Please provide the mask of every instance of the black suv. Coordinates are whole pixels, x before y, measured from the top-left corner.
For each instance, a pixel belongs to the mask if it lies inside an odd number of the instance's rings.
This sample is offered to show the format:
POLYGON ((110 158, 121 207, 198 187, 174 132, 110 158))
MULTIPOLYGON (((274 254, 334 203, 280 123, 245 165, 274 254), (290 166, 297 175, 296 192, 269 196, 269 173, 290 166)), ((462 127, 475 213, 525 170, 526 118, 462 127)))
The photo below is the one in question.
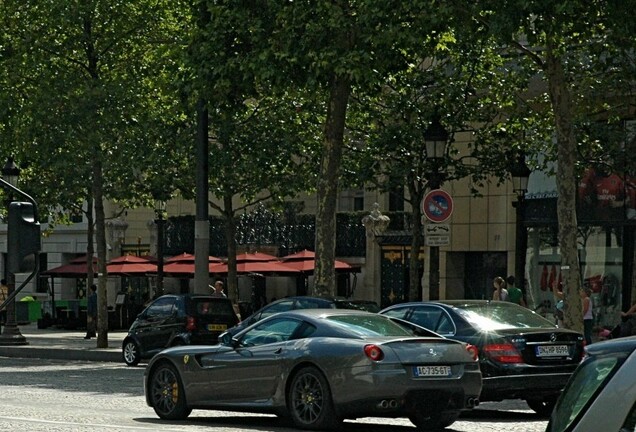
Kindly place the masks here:
POLYGON ((219 335, 239 322, 231 302, 228 298, 214 297, 209 295, 175 294, 161 296, 153 301, 137 316, 122 344, 123 359, 128 366, 136 366, 142 358, 149 358, 164 349, 171 346, 195 344, 216 344, 219 335))

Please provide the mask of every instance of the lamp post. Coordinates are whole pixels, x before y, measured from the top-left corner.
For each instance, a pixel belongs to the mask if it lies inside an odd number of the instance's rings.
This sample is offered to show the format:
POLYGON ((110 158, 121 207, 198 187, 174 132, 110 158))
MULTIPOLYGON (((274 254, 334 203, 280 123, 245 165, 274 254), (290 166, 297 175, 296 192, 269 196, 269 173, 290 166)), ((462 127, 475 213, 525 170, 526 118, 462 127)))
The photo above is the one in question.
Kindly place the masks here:
POLYGON ((155 297, 163 295, 163 264, 164 259, 163 255, 164 229, 165 223, 166 201, 162 200, 155 200, 155 213, 156 217, 155 222, 157 226, 157 281, 155 297))
POLYGON ((528 187, 528 183, 531 172, 530 168, 526 164, 524 154, 519 154, 509 169, 513 182, 513 189, 517 198, 512 204, 516 211, 516 217, 515 266, 515 282, 517 286, 522 289, 525 296, 525 266, 527 246, 527 233, 524 224, 525 197, 528 187))
MULTIPOLYGON (((430 125, 424 133, 424 138, 426 150, 426 159, 431 162, 431 170, 428 174, 428 185, 430 190, 439 189, 443 180, 443 175, 440 171, 442 161, 445 155, 447 142, 449 137, 449 133, 441 123, 439 115, 435 115, 430 125)), ((439 281, 440 277, 439 272, 439 246, 429 246, 429 300, 439 300, 439 281)))
MULTIPOLYGON (((0 345, 28 345, 26 338, 21 334, 17 324, 16 315, 16 306, 14 297, 15 285, 15 274, 7 269, 7 259, 5 259, 5 266, 4 271, 7 288, 7 297, 10 301, 6 305, 6 320, 4 329, 0 337, 0 345)), ((17 187, 19 175, 21 170, 16 166, 12 157, 8 157, 6 162, 2 170, 2 178, 13 187, 17 187)), ((7 194, 6 204, 9 206, 12 200, 10 192, 6 192, 7 194)))

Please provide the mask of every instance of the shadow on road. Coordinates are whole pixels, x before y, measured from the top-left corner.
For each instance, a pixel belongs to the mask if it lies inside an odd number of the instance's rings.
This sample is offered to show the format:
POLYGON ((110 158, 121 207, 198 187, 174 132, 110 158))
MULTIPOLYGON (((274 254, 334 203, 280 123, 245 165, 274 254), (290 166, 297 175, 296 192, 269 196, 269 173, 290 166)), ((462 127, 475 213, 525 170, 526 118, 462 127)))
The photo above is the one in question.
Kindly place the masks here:
POLYGON ((473 410, 462 414, 461 417, 462 420, 473 421, 480 422, 478 421, 499 422, 531 422, 533 421, 542 422, 548 419, 532 412, 511 411, 507 410, 488 409, 477 408, 473 410))
MULTIPOLYGON (((135 421, 146 424, 163 425, 181 425, 204 426, 212 428, 235 428, 242 431, 264 431, 297 432, 298 430, 289 422, 274 416, 252 416, 248 415, 216 417, 191 417, 184 421, 176 422, 167 421, 156 418, 136 418, 135 421)), ((400 432, 413 431, 413 426, 390 425, 378 423, 353 423, 346 420, 338 431, 363 432, 400 432)))

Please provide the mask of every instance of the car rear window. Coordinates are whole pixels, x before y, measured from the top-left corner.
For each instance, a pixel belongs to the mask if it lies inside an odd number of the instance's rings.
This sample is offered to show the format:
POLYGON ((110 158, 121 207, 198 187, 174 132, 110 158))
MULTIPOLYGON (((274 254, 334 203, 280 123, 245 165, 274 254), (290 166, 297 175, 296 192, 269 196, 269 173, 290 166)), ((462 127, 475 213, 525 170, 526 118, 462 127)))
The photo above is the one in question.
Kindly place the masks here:
POLYGON ((528 309, 509 303, 484 303, 482 304, 465 304, 458 306, 457 311, 461 316, 473 325, 484 330, 494 330, 510 328, 556 328, 553 323, 528 309))
POLYGON ((378 336, 413 336, 413 333, 387 318, 380 315, 370 315, 365 316, 357 315, 336 315, 327 317, 328 320, 335 323, 353 333, 357 335, 365 337, 378 336))
POLYGON ((195 299, 194 302, 195 308, 197 315, 204 316, 208 315, 219 316, 223 316, 232 317, 234 314, 234 310, 230 302, 222 300, 220 301, 214 301, 202 299, 195 299))

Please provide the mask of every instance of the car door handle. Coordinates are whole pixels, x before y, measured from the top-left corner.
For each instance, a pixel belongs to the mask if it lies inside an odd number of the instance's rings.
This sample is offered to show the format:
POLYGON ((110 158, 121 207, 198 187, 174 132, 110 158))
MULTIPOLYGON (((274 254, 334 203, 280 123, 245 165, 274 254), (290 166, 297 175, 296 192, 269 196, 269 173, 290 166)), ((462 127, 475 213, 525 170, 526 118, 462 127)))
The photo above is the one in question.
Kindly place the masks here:
POLYGON ((281 354, 283 350, 282 347, 277 348, 274 352, 274 354, 281 354))

